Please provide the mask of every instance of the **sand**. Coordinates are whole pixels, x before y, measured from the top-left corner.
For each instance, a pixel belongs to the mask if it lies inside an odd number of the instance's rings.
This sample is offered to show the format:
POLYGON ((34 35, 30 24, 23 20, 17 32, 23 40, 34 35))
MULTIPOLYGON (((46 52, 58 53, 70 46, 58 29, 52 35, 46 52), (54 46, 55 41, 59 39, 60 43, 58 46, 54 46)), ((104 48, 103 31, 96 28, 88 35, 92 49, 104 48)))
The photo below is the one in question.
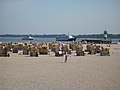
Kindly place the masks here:
POLYGON ((72 55, 68 57, 68 63, 63 63, 64 61, 64 57, 55 57, 53 54, 49 55, 39 55, 39 57, 31 57, 23 55, 13 54, 11 54, 11 57, 0 57, 0 90, 120 90, 120 45, 111 45, 110 49, 111 55, 111 56, 88 55, 84 56, 76 56, 72 55))

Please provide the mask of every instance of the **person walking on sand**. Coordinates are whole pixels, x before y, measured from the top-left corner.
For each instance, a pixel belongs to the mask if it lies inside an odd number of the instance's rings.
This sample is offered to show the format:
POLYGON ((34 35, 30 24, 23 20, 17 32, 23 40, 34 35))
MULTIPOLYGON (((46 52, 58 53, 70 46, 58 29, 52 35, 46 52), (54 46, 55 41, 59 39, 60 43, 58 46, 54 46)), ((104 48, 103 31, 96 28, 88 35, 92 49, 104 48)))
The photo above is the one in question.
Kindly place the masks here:
POLYGON ((68 55, 66 51, 65 56, 65 62, 63 63, 67 63, 67 61, 68 55))

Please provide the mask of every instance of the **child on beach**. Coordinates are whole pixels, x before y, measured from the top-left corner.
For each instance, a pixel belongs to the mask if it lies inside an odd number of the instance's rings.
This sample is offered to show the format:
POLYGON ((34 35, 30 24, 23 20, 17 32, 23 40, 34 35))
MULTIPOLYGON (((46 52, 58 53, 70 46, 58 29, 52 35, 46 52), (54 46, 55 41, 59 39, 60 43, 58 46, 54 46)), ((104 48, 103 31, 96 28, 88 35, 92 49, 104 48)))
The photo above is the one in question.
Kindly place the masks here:
POLYGON ((65 62, 63 63, 67 63, 67 61, 68 55, 66 51, 65 56, 65 62))

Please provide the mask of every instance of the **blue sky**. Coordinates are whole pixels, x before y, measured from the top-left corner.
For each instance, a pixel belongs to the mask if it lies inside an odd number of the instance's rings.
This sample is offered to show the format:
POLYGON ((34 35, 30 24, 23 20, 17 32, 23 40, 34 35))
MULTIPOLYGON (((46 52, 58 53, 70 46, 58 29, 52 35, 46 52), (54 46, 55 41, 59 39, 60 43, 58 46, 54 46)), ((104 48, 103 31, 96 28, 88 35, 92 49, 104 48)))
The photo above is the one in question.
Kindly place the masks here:
POLYGON ((108 33, 112 33, 116 34, 120 33, 120 0, 0 0, 0 34, 47 34, 69 34, 67 33, 73 34, 77 34, 75 35, 82 34, 96 34, 103 33, 103 32, 105 28, 107 29, 108 33))

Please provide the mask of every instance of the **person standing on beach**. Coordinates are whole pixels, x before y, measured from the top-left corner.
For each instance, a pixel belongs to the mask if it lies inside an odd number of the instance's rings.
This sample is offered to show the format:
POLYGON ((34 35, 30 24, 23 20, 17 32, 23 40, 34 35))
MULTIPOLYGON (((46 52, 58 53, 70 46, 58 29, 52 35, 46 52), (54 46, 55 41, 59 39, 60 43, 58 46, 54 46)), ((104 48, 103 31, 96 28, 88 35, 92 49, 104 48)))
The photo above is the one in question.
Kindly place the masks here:
POLYGON ((68 55, 66 51, 65 56, 65 62, 63 63, 67 63, 67 61, 68 55))

